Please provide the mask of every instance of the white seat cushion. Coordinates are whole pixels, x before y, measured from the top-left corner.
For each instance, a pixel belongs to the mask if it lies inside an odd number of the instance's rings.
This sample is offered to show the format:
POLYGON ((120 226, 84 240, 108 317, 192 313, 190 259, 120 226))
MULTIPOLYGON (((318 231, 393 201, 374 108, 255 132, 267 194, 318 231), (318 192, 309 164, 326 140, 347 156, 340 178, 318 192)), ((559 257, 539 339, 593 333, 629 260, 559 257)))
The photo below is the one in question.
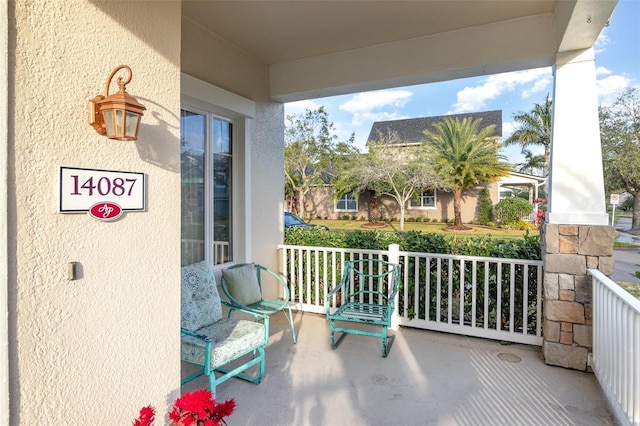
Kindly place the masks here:
MULTIPOLYGON (((221 366, 240 355, 257 347, 265 344, 265 327, 263 323, 244 320, 222 319, 220 321, 195 331, 198 334, 206 336, 212 341, 211 367, 216 368, 221 366)), ((199 365, 205 365, 205 342, 189 336, 182 336, 181 353, 181 359, 185 361, 199 365)))

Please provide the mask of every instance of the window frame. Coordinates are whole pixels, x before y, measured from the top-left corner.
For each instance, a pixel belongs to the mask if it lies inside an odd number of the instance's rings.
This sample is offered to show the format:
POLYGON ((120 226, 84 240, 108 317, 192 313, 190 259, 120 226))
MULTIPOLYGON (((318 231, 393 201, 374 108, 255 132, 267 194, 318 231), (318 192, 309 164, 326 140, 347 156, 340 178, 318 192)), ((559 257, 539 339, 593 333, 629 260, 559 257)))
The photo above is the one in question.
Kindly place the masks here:
POLYGON ((338 212, 358 212, 359 210, 359 205, 358 200, 353 194, 353 192, 348 192, 350 193, 345 194, 339 199, 334 202, 334 210, 338 212), (338 206, 340 202, 344 202, 346 207, 348 202, 350 202, 351 201, 355 203, 355 209, 347 209, 349 208, 340 209, 338 206), (350 194, 351 198, 349 199, 347 198, 350 194))
MULTIPOLYGON (((205 236, 205 258, 210 264, 214 270, 220 270, 234 263, 243 262, 250 258, 251 248, 251 225, 250 221, 251 193, 249 183, 251 179, 250 154, 250 128, 252 120, 256 114, 255 102, 232 93, 186 74, 181 73, 181 96, 180 109, 194 112, 207 114, 207 127, 212 125, 212 117, 232 123, 231 173, 232 189, 230 210, 232 215, 230 225, 231 262, 213 265, 213 247, 210 243, 213 239, 213 218, 211 210, 205 212, 206 220, 211 220, 211 226, 205 236)), ((205 179, 209 182, 213 182, 213 168, 205 168, 205 179)), ((213 149, 210 149, 206 161, 213 161, 213 149)), ((205 208, 213 208, 213 203, 205 200, 205 208)), ((208 192, 207 196, 211 198, 212 194, 208 192)))
POLYGON ((411 199, 409 203, 409 209, 416 210, 433 210, 437 208, 437 189, 427 189, 420 192, 418 198, 420 201, 420 205, 413 204, 414 200, 415 199, 411 199), (425 196, 423 194, 428 191, 433 191, 433 195, 425 197, 433 197, 433 205, 424 206, 424 200, 425 196))

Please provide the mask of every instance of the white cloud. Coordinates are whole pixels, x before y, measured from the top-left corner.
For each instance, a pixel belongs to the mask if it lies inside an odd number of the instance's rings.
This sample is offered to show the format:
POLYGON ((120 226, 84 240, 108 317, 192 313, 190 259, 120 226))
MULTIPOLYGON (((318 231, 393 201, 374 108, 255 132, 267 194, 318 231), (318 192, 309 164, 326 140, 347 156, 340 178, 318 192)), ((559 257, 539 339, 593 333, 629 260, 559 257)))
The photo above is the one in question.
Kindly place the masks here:
POLYGON ((502 126, 502 134, 503 140, 508 138, 513 133, 516 128, 515 124, 513 122, 509 122, 503 121, 502 126))
POLYGON ((408 117, 397 112, 365 112, 367 113, 357 114, 358 118, 361 123, 383 121, 387 121, 403 119, 408 118, 408 117))
POLYGON ((536 81, 535 81, 534 85, 530 89, 526 89, 522 91, 522 98, 525 99, 534 94, 542 92, 547 89, 547 88, 551 83, 551 78, 550 74, 547 76, 545 76, 536 81))
POLYGON ((318 108, 323 105, 313 100, 303 100, 301 101, 291 102, 285 104, 285 116, 296 115, 305 112, 306 109, 313 110, 318 108))
POLYGON ((353 114, 352 121, 352 125, 359 126, 367 122, 398 119, 402 117, 398 110, 406 105, 411 100, 413 93, 406 90, 382 90, 357 94, 350 99, 339 106, 340 110, 353 114))
POLYGON ((522 95, 524 99, 534 93, 544 90, 551 81, 551 72, 550 68, 539 68, 530 70, 505 73, 501 74, 493 75, 483 80, 482 84, 472 87, 466 87, 457 93, 457 101, 453 106, 453 113, 470 112, 474 112, 485 108, 487 101, 494 99, 503 94, 512 92, 522 86, 530 85, 530 87, 523 89, 522 95))
POLYGON ((357 94, 352 98, 339 106, 340 110, 346 111, 352 113, 362 113, 385 107, 401 108, 409 101, 413 94, 412 92, 404 90, 384 90, 361 93, 357 94))
POLYGON ((611 42, 611 40, 608 36, 607 31, 608 33, 608 27, 604 27, 594 44, 594 53, 598 54, 604 51, 606 46, 611 42))
POLYGON ((597 81, 597 86, 599 101, 600 105, 605 106, 609 105, 614 102, 617 97, 622 93, 622 91, 632 84, 632 80, 624 75, 610 75, 597 81))
POLYGON ((603 66, 597 67, 596 74, 597 76, 602 75, 608 75, 612 74, 612 71, 603 66))

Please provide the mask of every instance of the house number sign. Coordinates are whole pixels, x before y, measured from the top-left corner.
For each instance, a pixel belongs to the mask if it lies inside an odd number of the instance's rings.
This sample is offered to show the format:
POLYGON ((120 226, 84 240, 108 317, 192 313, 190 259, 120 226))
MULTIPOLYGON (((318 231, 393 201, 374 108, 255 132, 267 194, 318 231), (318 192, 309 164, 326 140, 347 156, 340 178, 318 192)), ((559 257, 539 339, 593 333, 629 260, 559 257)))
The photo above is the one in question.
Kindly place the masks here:
POLYGON ((59 167, 59 197, 58 212, 63 213, 81 213, 86 212, 95 219, 102 220, 115 220, 125 211, 144 211, 146 207, 145 203, 146 197, 146 181, 144 173, 127 172, 65 167, 59 167))

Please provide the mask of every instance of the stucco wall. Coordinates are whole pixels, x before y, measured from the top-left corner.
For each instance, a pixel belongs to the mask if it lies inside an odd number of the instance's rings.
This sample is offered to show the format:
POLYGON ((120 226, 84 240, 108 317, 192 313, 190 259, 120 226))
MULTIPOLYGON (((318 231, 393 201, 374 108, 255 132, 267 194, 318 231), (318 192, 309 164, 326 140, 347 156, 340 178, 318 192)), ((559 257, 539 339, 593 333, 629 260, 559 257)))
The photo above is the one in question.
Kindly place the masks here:
POLYGON ((162 418, 168 405, 179 393, 180 372, 179 353, 180 180, 179 142, 180 2, 128 2, 57 0, 53 1, 19 1, 9 5, 10 79, 15 89, 10 93, 9 178, 9 301, 11 424, 76 424, 117 425, 130 424, 141 406, 153 404, 162 418), (57 167, 61 166, 142 172, 148 176, 147 212, 127 213, 116 222, 98 222, 83 214, 60 214, 56 212, 58 198, 57 167), (87 101, 103 91, 108 74, 119 64, 129 64, 134 76, 126 90, 147 107, 137 142, 111 141, 99 135, 87 124, 87 101), (79 280, 67 280, 67 262, 79 262, 79 280))
MULTIPOLYGON (((361 194, 358 200, 358 212, 336 211, 334 205, 333 196, 329 187, 314 189, 307 195, 306 202, 307 209, 306 217, 311 219, 320 218, 338 219, 345 215, 354 216, 358 219, 363 218, 367 220, 369 216, 370 204, 370 195, 368 190, 361 194)), ((443 219, 450 220, 454 219, 453 196, 451 192, 437 191, 435 208, 406 208, 405 213, 405 218, 437 219, 438 221, 443 219)), ((490 195, 494 205, 497 203, 497 185, 493 183, 488 183, 464 190, 461 206, 462 221, 466 223, 477 220, 477 212, 479 196, 482 189, 486 188, 490 191, 490 195)), ((378 213, 387 220, 391 219, 400 220, 400 209, 396 201, 388 196, 381 196, 378 200, 378 213)))

